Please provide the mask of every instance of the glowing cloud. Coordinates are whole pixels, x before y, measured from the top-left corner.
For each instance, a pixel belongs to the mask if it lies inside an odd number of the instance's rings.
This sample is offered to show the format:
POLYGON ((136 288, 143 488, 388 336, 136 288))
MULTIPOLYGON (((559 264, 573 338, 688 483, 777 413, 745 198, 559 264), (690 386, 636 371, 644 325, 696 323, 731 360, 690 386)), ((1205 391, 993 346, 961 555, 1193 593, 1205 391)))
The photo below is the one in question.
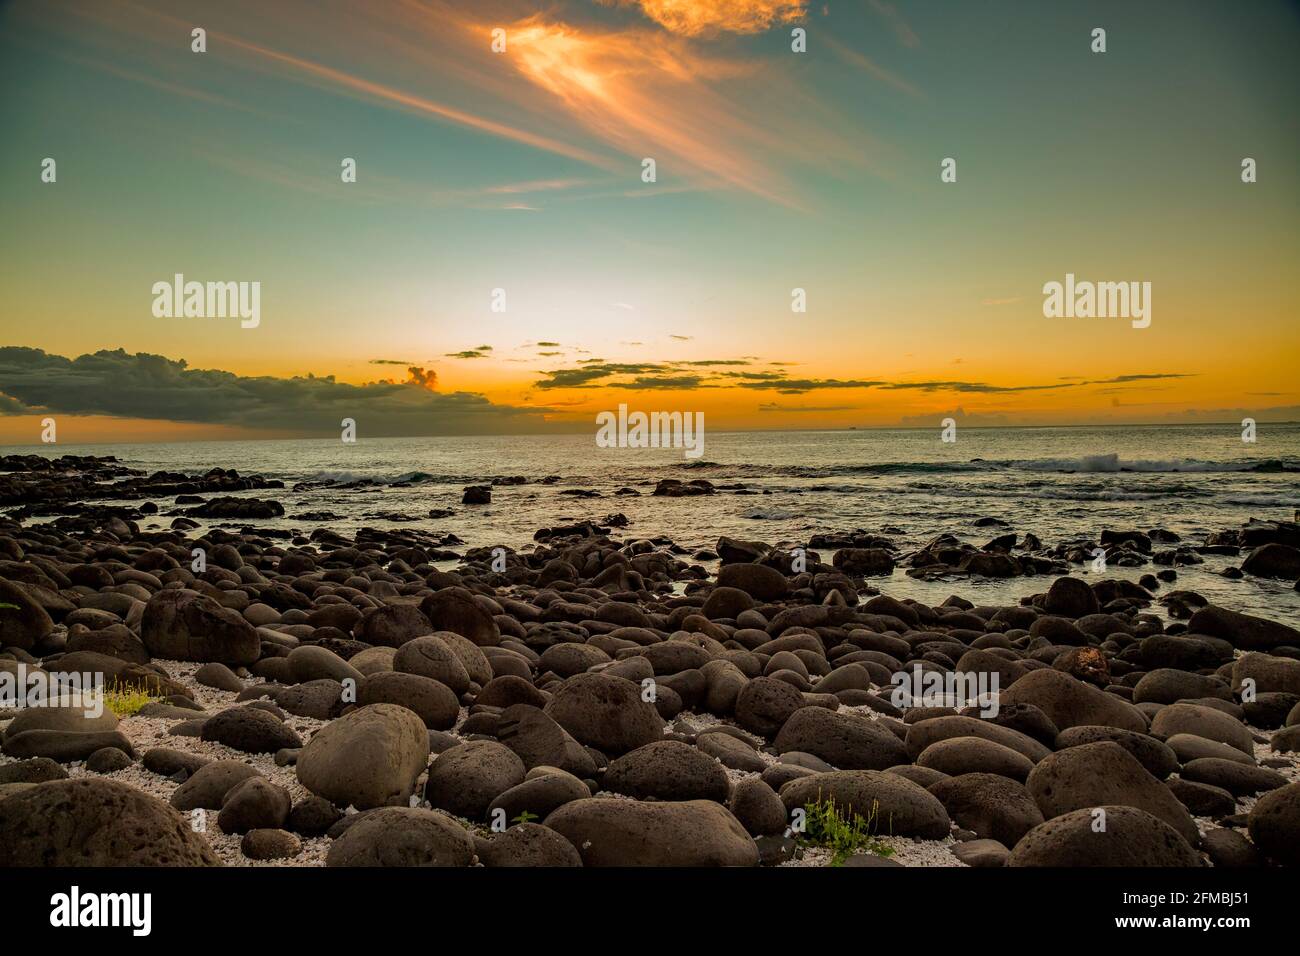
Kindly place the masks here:
POLYGON ((639 6, 646 16, 671 32, 692 37, 728 32, 750 34, 761 32, 775 25, 797 21, 806 14, 807 0, 600 0, 604 5, 639 6))

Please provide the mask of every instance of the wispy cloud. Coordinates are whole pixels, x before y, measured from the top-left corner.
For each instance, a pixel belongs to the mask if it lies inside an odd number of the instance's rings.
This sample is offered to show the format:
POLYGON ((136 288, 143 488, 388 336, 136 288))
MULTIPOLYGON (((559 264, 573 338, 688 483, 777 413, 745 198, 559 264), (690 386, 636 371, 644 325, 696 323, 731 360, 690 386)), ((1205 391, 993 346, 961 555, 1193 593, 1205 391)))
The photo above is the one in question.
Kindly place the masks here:
POLYGON ((891 28, 898 42, 905 47, 914 49, 920 46, 920 38, 910 25, 899 12, 896 7, 884 0, 869 0, 869 5, 891 28))
POLYGON ((784 371, 748 369, 753 358, 668 361, 653 363, 613 363, 598 359, 579 360, 577 368, 550 370, 533 385, 542 390, 572 388, 664 389, 727 388, 774 392, 784 395, 797 395, 826 390, 878 389, 884 391, 994 395, 1056 391, 1097 386, 1125 386, 1144 387, 1140 383, 1195 377, 1188 373, 1132 373, 1101 379, 1063 378, 1048 383, 998 384, 975 381, 936 379, 897 381, 863 378, 792 378, 784 371))
POLYGON ((925 99, 925 94, 919 89, 896 74, 881 66, 859 51, 853 49, 830 36, 820 38, 819 42, 834 52, 847 63, 865 72, 877 80, 900 92, 917 99, 925 99))
POLYGON ((783 413, 828 413, 853 410, 857 409, 861 406, 845 405, 824 405, 820 406, 804 405, 795 406, 776 403, 764 403, 757 407, 758 411, 764 413, 778 412, 783 413))

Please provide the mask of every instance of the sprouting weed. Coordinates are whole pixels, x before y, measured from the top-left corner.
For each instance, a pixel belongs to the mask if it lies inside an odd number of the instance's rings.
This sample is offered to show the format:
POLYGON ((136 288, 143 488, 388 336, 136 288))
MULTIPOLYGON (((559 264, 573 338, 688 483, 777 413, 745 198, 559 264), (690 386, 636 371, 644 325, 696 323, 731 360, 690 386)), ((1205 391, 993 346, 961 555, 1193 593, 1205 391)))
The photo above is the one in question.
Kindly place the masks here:
POLYGON ((107 708, 120 718, 131 716, 139 711, 143 706, 157 699, 141 688, 137 686, 122 683, 115 679, 113 683, 103 691, 104 700, 107 708))
POLYGON ((827 848, 833 852, 829 866, 840 866, 856 852, 865 851, 883 857, 891 856, 894 850, 878 839, 875 833, 879 822, 879 803, 874 800, 866 817, 854 812, 843 813, 836 805, 833 797, 805 804, 806 822, 800 841, 802 845, 827 848))

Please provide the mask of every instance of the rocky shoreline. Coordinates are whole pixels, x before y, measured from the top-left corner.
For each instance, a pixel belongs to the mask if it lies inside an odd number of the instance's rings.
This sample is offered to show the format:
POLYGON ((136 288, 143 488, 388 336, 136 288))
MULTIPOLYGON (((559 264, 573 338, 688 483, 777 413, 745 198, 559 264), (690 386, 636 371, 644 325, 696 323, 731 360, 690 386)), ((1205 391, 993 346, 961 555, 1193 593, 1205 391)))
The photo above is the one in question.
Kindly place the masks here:
POLYGON ((0 698, 0 865, 447 865, 1258 866, 1300 864, 1300 633, 1292 623, 1241 614, 1169 585, 1201 553, 1241 555, 1241 574, 1300 578, 1300 526, 1256 521, 1192 544, 1158 530, 1097 529, 1109 562, 1165 566, 1138 581, 1069 577, 1069 566, 1090 559, 1089 541, 1046 546, 988 518, 997 536, 978 546, 941 531, 924 549, 899 554, 886 532, 826 532, 801 549, 722 537, 707 555, 605 520, 538 529, 531 547, 455 549, 460 539, 418 530, 261 529, 246 522, 284 516, 278 502, 245 494, 284 485, 234 472, 141 475, 110 460, 4 456, 0 466, 0 636, 0 688, 47 673, 96 674, 111 688, 110 709, 94 715, 85 697, 14 711, 0 698), (897 566, 916 576, 1042 575, 1044 588, 1013 606, 981 606, 954 595, 936 607, 879 593, 897 566), (920 673, 975 682, 993 701, 906 704, 899 675, 920 673), (201 528, 195 518, 232 520, 233 526, 201 528), (140 527, 150 516, 171 517, 170 527, 140 527))

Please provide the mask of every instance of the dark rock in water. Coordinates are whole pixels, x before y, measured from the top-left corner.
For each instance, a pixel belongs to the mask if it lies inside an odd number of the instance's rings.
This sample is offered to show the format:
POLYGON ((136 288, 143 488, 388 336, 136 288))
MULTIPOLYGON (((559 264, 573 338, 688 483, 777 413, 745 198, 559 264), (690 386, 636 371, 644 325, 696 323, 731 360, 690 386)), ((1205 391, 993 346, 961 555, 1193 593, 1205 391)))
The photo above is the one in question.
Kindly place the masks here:
POLYGON ((683 482, 677 479, 660 479, 652 495, 658 496, 677 497, 711 495, 715 493, 715 489, 712 483, 703 479, 695 479, 688 482, 683 482))
POLYGON ((956 569, 978 576, 1001 578, 1015 577, 1021 574, 1022 570, 1018 561, 1009 555, 997 552, 975 552, 965 557, 956 569))
POLYGON ((0 800, 0 866, 86 866, 215 866, 221 863, 200 834, 194 832, 180 814, 157 799, 123 783, 99 778, 82 778, 41 783, 0 800))
POLYGON ((261 642, 257 631, 236 612, 195 591, 180 589, 165 589, 153 595, 146 606, 141 624, 141 637, 146 648, 156 657, 175 660, 224 663, 230 665, 248 665, 259 658, 261 642))
POLYGON ((1300 646, 1300 631, 1284 624, 1210 605, 1196 612, 1188 622, 1189 632, 1223 638, 1239 649, 1268 651, 1281 646, 1300 646))
POLYGON ((779 570, 758 564, 733 563, 724 565, 718 572, 718 586, 737 589, 760 601, 772 601, 783 597, 789 592, 789 584, 785 576, 779 570))
POLYGON ((841 569, 851 575, 863 577, 892 575, 895 565, 893 557, 884 548, 849 548, 836 551, 832 559, 833 566, 841 569))
POLYGON ((460 867, 471 865, 474 858, 474 844, 469 832, 445 816, 427 809, 404 807, 384 807, 363 814, 333 841, 326 858, 326 865, 352 867, 364 866, 397 867, 427 866, 460 867))
POLYGON ((490 486, 482 485, 473 485, 464 487, 462 498, 462 504, 479 505, 490 504, 492 500, 492 491, 490 486))
POLYGON ((1007 862, 1007 866, 1082 867, 1197 867, 1203 865, 1197 853, 1176 830, 1150 813, 1129 806, 1100 806, 1076 810, 1051 819, 1029 831, 1015 846, 1007 862), (1105 814, 1105 829, 1097 829, 1098 811, 1105 814))
POLYGON ((194 508, 188 509, 185 513, 196 517, 223 518, 261 519, 280 517, 284 515, 284 508, 278 501, 253 498, 242 498, 226 496, 213 498, 194 508))
MULTIPOLYGON (((1249 812, 1248 827, 1252 843, 1272 861, 1287 866, 1300 865, 1300 783, 1294 783, 1270 792, 1259 799, 1249 812)), ((0 802, 0 816, 3 816, 5 803, 0 802)))
POLYGON ((769 545, 759 542, 744 541, 723 535, 719 539, 716 550, 724 566, 733 563, 751 563, 760 560, 771 550, 769 545))
POLYGON ((297 856, 303 849, 299 837, 282 829, 253 829, 246 832, 241 842, 241 851, 247 859, 260 860, 286 859, 297 856))
POLYGON ((1096 596, 1087 583, 1077 578, 1063 577, 1056 580, 1046 594, 1043 607, 1048 613, 1059 615, 1075 619, 1100 612, 1100 607, 1096 596))
POLYGON ((1114 546, 1130 546, 1145 554, 1150 554, 1152 545, 1150 536, 1145 533, 1136 530, 1128 531, 1105 529, 1100 534, 1100 543, 1103 547, 1114 546))
POLYGON ((1257 576, 1293 580, 1300 579, 1300 548, 1278 543, 1267 543, 1253 550, 1242 562, 1241 569, 1244 573, 1257 576))
POLYGON ((757 866, 760 857, 754 841, 726 808, 710 801, 698 800, 679 802, 642 802, 611 798, 591 798, 566 804, 548 816, 543 824, 565 836, 578 851, 585 866, 757 866))

